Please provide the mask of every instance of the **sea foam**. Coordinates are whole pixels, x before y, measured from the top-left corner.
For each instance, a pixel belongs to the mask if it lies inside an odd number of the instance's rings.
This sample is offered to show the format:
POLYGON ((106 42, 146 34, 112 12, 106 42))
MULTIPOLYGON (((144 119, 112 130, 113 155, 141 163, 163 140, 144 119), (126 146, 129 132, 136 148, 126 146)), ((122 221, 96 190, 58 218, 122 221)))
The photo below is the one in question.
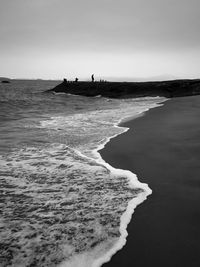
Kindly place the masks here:
MULTIPOLYGON (((39 125, 31 126, 43 129, 46 133, 49 143, 34 147, 26 147, 19 149, 15 149, 8 155, 1 156, 0 160, 1 168, 1 181, 4 198, 1 206, 2 216, 0 223, 3 230, 1 234, 1 241, 14 249, 14 253, 12 257, 7 256, 2 264, 25 266, 32 264, 42 267, 49 266, 77 266, 98 267, 108 260, 120 249, 126 244, 127 227, 136 206, 145 200, 147 196, 151 193, 151 189, 145 184, 139 182, 136 175, 126 170, 115 169, 103 160, 99 152, 111 138, 128 131, 128 128, 118 126, 123 119, 130 119, 139 116, 149 109, 160 105, 164 98, 145 98, 131 100, 111 100, 108 105, 100 109, 73 114, 64 114, 41 121, 39 125)), ((105 101, 100 98, 99 101, 105 101)))
POLYGON ((125 210, 120 219, 120 228, 119 226, 120 237, 116 240, 109 242, 109 241, 101 244, 97 246, 93 249, 78 255, 73 256, 70 261, 66 261, 62 263, 59 267, 94 267, 99 267, 103 264, 109 261, 114 254, 118 251, 122 249, 126 243, 126 239, 128 235, 127 227, 131 219, 135 209, 138 205, 145 201, 150 194, 152 194, 152 191, 147 184, 139 182, 137 175, 127 170, 120 169, 114 168, 110 165, 104 161, 99 152, 99 151, 103 149, 108 142, 120 134, 127 132, 129 128, 118 126, 123 122, 143 116, 145 112, 149 110, 150 108, 154 108, 163 105, 158 103, 168 100, 163 98, 158 98, 158 102, 153 105, 154 106, 144 108, 138 111, 133 114, 125 116, 118 120, 118 122, 115 122, 113 126, 123 131, 122 132, 109 137, 104 140, 97 148, 92 150, 92 153, 97 162, 101 163, 115 176, 125 176, 129 182, 129 187, 135 189, 140 188, 141 190, 137 195, 137 196, 130 200, 125 210))

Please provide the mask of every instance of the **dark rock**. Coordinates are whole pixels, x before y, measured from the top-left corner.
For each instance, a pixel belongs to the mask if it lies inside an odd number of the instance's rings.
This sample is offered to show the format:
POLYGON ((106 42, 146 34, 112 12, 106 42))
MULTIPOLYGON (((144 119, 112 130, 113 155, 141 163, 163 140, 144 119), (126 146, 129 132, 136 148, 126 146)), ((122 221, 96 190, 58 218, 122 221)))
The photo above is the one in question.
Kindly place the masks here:
POLYGON ((104 83, 100 82, 88 82, 68 83, 65 81, 58 85, 54 88, 47 91, 47 92, 51 92, 60 93, 60 92, 68 94, 80 95, 92 97, 101 95, 102 96, 112 98, 131 98, 136 97, 157 96, 161 96, 169 98, 196 95, 200 95, 200 79, 195 79, 193 80, 174 80, 170 81, 142 82, 108 82, 104 83))
POLYGON ((10 83, 10 81, 6 80, 2 80, 1 83, 10 83))

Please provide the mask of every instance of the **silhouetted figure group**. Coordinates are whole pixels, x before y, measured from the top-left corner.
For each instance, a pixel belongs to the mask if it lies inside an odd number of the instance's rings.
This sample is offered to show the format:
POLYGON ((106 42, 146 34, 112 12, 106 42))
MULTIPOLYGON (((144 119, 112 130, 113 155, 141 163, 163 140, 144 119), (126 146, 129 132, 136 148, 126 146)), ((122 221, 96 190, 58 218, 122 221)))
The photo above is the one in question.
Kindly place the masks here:
MULTIPOLYGON (((65 84, 70 83, 74 82, 73 81, 69 81, 65 78, 64 77, 63 82, 65 84)), ((94 82, 95 81, 94 74, 92 74, 91 77, 91 82, 94 82)), ((76 81, 76 83, 80 80, 76 77, 74 81, 75 83, 76 81)), ((100 82, 103 82, 105 80, 100 80, 100 82)))

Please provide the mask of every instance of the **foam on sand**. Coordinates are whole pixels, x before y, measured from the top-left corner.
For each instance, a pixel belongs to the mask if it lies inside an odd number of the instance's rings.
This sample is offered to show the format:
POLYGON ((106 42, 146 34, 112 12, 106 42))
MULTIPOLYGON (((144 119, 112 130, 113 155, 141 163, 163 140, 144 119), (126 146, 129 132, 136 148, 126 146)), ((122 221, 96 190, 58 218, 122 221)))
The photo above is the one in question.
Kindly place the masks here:
MULTIPOLYGON (((113 177, 126 177, 129 183, 129 187, 133 189, 140 189, 136 196, 128 202, 127 208, 122 215, 120 219, 120 228, 119 226, 120 237, 115 240, 111 241, 103 242, 91 250, 78 255, 74 255, 69 261, 63 263, 58 267, 99 267, 103 264, 109 261, 116 252, 122 249, 126 243, 126 239, 128 235, 127 227, 131 219, 135 209, 138 205, 145 201, 150 194, 152 194, 152 191, 146 183, 141 183, 135 174, 127 170, 125 170, 114 168, 103 160, 99 152, 99 151, 103 149, 108 142, 113 138, 117 136, 122 133, 118 133, 108 138, 101 144, 97 148, 92 151, 97 162, 102 164, 112 173, 113 177)), ((147 108, 136 114, 121 119, 113 126, 117 128, 123 129, 123 134, 130 129, 118 125, 123 121, 127 121, 138 117, 144 115, 144 113, 151 108, 147 108)), ((158 103, 155 107, 161 106, 158 103)), ((161 101, 164 102, 164 100, 161 101)))
MULTIPOLYGON (((83 253, 78 255, 74 255, 69 261, 63 263, 58 267, 98 267, 107 262, 110 261, 111 257, 119 250, 121 250, 126 243, 126 239, 128 235, 127 228, 128 225, 131 220, 133 213, 135 208, 145 200, 146 200, 147 196, 151 194, 152 190, 148 186, 147 184, 143 184, 138 181, 136 175, 128 171, 118 169, 114 169, 114 172, 118 175, 126 175, 129 180, 129 185, 132 189, 137 188, 143 189, 143 192, 141 192, 134 198, 129 202, 125 212, 123 214, 120 219, 120 227, 119 229, 120 233, 120 237, 115 240, 108 241, 99 245, 92 250, 83 253)), ((111 166, 109 168, 113 169, 111 166)))

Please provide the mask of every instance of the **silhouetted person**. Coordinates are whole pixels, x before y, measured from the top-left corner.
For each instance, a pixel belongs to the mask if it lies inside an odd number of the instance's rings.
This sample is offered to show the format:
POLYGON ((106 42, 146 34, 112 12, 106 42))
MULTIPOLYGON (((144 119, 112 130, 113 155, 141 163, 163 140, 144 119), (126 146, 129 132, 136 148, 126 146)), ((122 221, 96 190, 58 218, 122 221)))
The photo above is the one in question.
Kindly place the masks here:
POLYGON ((67 79, 65 78, 64 77, 63 83, 67 83, 67 79))
POLYGON ((91 75, 92 82, 94 82, 94 74, 91 75))
POLYGON ((75 82, 78 82, 78 78, 75 78, 75 82))

